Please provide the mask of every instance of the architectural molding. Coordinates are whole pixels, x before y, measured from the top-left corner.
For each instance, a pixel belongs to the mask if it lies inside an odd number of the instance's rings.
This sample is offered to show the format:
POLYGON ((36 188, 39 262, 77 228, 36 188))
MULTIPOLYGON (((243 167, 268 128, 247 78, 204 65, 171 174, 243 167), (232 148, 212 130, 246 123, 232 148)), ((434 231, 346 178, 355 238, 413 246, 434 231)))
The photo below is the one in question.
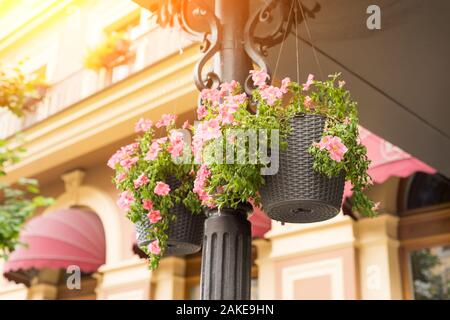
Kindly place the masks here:
POLYGON ((180 114, 193 111, 197 103, 198 93, 192 81, 192 69, 199 56, 195 46, 185 51, 182 56, 174 55, 158 64, 143 70, 87 98, 25 130, 23 135, 26 142, 23 146, 27 151, 21 162, 7 168, 8 174, 2 181, 13 183, 22 176, 33 176, 115 142, 133 135, 134 122, 141 117, 148 117, 154 120, 158 119, 163 113, 171 113, 180 114))

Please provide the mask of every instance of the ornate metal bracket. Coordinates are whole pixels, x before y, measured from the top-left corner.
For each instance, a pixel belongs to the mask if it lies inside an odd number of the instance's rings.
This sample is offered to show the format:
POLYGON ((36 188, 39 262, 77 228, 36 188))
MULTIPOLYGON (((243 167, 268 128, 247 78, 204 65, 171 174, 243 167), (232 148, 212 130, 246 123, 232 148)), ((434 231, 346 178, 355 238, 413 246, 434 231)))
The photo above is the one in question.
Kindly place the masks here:
POLYGON ((215 15, 213 10, 201 0, 182 0, 181 15, 181 25, 183 30, 201 39, 201 51, 203 54, 202 58, 198 61, 194 69, 194 81, 199 91, 200 91, 206 88, 218 87, 221 81, 218 75, 212 71, 209 71, 204 78, 203 75, 203 70, 207 63, 220 49, 221 37, 222 39, 221 25, 219 20, 215 15), (193 8, 191 12, 194 18, 203 18, 207 23, 209 28, 210 29, 203 33, 193 30, 188 23, 189 7, 193 8))
MULTIPOLYGON (((157 2, 149 9, 158 15, 158 20, 162 26, 171 26, 178 25, 186 32, 202 42, 201 49, 203 55, 196 65, 194 72, 194 80, 197 87, 200 91, 206 88, 211 88, 219 86, 221 81, 218 75, 212 71, 202 72, 209 60, 221 49, 222 31, 221 23, 214 13, 214 9, 207 4, 212 1, 204 0, 165 0, 161 2, 157 2)), ((282 42, 291 31, 296 22, 300 24, 304 21, 304 17, 315 18, 315 14, 322 8, 317 2, 312 10, 302 4, 300 0, 265 0, 256 11, 251 14, 246 25, 244 32, 245 50, 247 54, 258 67, 265 70, 271 75, 270 69, 266 60, 268 49, 282 42), (262 35, 257 35, 258 29, 263 26, 273 30, 262 35), (295 20, 292 15, 293 11, 302 12, 295 20)), ((244 85, 246 92, 250 94, 252 88, 248 77, 244 85)))

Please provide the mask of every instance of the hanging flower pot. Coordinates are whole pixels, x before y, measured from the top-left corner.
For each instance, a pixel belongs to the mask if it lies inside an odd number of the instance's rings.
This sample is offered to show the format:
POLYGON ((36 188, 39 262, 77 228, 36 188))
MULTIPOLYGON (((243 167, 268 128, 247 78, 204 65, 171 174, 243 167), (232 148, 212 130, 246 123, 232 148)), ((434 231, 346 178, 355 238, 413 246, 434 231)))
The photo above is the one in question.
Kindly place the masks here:
POLYGON ((308 114, 301 114, 293 117, 291 121, 291 131, 287 138, 287 149, 280 151, 278 174, 265 176, 266 183, 260 190, 262 204, 269 217, 278 221, 293 223, 303 223, 316 222, 330 219, 339 213, 344 189, 345 177, 343 172, 335 177, 328 177, 313 170, 314 158, 308 151, 312 142, 320 141, 323 134, 326 118, 320 115, 308 114))
POLYGON ((30 95, 26 97, 24 101, 23 108, 26 111, 34 112, 36 109, 37 104, 43 100, 46 94, 49 87, 49 85, 43 82, 39 82, 34 85, 34 92, 30 95))
POLYGON ((337 74, 324 81, 316 81, 311 74, 305 84, 294 83, 288 78, 283 79, 279 87, 268 83, 269 75, 262 70, 251 70, 254 88, 250 97, 244 93, 240 84, 235 81, 221 84, 218 88, 204 89, 201 94, 201 103, 197 110, 198 122, 193 139, 193 149, 196 159, 200 162, 193 190, 206 207, 235 208, 241 203, 251 200, 257 205, 262 203, 264 211, 272 218, 279 221, 301 223, 327 220, 337 215, 340 210, 345 180, 351 181, 353 194, 353 209, 366 216, 375 216, 375 205, 363 192, 372 182, 367 173, 369 162, 366 148, 359 142, 357 106, 337 74))
POLYGON ((96 47, 89 50, 84 59, 84 63, 86 68, 97 71, 102 68, 112 68, 121 65, 127 64, 134 55, 134 53, 131 47, 131 42, 124 33, 111 33, 105 40, 96 47))
MULTIPOLYGON (((127 216, 135 225, 137 233, 137 241, 140 248, 149 258, 151 269, 157 268, 161 256, 189 254, 200 250, 203 234, 203 223, 205 218, 201 210, 200 202, 193 190, 195 166, 191 158, 190 145, 186 141, 183 131, 175 127, 176 115, 164 115, 154 126, 152 120, 140 119, 134 128, 137 133, 141 133, 136 142, 120 148, 108 161, 108 166, 116 170, 114 181, 117 188, 122 191, 117 203, 119 207, 127 212, 127 216), (165 129, 166 135, 158 138, 155 137, 156 129, 165 129)), ((189 125, 185 124, 183 128, 189 125)))
MULTIPOLYGON (((175 220, 169 222, 167 246, 165 253, 165 256, 176 255, 183 255, 192 254, 200 251, 202 244, 204 229, 204 224, 205 216, 201 214, 194 215, 181 203, 169 209, 171 215, 176 216, 175 220)), ((146 217, 141 221, 137 221, 135 224, 137 243, 139 247, 147 247, 153 240, 149 231, 151 228, 151 221, 146 217)), ((176 180, 172 178, 169 182, 171 189, 176 189, 177 185, 176 180)))

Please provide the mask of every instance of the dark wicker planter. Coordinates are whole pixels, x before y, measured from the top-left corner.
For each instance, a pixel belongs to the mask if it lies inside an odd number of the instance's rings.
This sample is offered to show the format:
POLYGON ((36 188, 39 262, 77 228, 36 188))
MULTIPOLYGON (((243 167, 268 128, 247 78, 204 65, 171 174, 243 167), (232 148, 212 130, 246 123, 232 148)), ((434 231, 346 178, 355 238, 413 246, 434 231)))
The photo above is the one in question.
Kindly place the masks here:
MULTIPOLYGON (((205 216, 202 213, 194 215, 181 204, 173 207, 170 212, 176 215, 176 220, 169 223, 167 247, 165 252, 165 256, 178 255, 185 255, 195 253, 201 250, 203 240, 205 216)), ((135 225, 137 236, 137 243, 139 247, 147 246, 152 241, 149 237, 147 230, 151 225, 149 220, 145 218, 144 222, 137 222, 135 225)), ((169 185, 173 187, 175 183, 168 181, 169 185)))
POLYGON ((325 124, 326 118, 318 115, 298 115, 291 120, 292 131, 288 139, 288 146, 286 150, 280 152, 278 173, 274 175, 265 177, 266 183, 260 191, 263 207, 270 218, 283 222, 294 223, 306 223, 317 222, 331 219, 339 213, 344 189, 345 177, 342 173, 339 177, 329 178, 313 170, 313 157, 307 152, 312 142, 318 142, 321 138, 325 124))

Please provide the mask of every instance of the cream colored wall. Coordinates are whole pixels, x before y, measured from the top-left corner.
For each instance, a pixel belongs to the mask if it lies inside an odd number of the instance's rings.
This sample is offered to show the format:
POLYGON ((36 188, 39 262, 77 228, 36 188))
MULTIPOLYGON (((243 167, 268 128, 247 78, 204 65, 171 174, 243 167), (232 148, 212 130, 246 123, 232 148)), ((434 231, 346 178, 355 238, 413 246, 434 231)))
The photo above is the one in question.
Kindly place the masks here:
POLYGON ((258 252, 257 264, 259 269, 259 297, 263 299, 402 299, 402 284, 400 268, 398 233, 397 235, 398 219, 394 216, 397 206, 398 178, 392 178, 382 184, 372 187, 368 194, 373 200, 381 202, 380 216, 376 218, 362 218, 357 221, 342 214, 328 221, 311 224, 284 224, 272 221, 272 230, 266 234, 266 240, 259 240, 255 242, 258 252))

